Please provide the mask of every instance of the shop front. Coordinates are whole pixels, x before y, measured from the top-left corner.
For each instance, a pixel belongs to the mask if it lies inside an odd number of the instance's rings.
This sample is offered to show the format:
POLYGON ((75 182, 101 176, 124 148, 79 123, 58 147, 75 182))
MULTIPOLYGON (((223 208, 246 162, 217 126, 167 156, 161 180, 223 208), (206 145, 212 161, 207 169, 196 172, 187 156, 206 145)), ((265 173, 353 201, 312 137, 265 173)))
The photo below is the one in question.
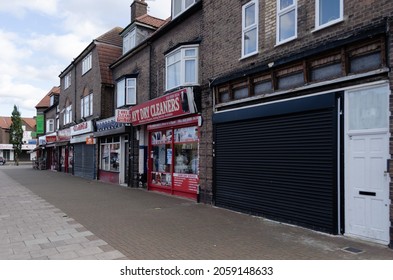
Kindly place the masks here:
POLYGON ((66 128, 68 129, 59 130, 57 133, 57 142, 56 144, 59 161, 59 167, 58 171, 66 173, 72 173, 73 159, 73 148, 70 144, 71 136, 71 128, 66 128))
POLYGON ((76 125, 71 128, 71 135, 72 137, 70 143, 73 144, 73 157, 72 162, 74 170, 73 175, 89 179, 96 179, 95 157, 96 159, 95 152, 96 152, 95 145, 95 141, 93 137, 93 133, 94 129, 93 126, 92 121, 88 121, 76 125))
POLYGON ((105 182, 117 184, 128 184, 128 176, 129 170, 128 166, 129 154, 129 145, 128 140, 131 127, 117 121, 115 117, 113 117, 102 120, 96 122, 97 131, 94 133, 94 137, 98 139, 99 147, 99 158, 98 179, 105 182))
MULTIPOLYGON (((199 179, 199 146, 201 117, 198 113, 193 90, 192 88, 186 88, 164 96, 136 106, 131 109, 132 119, 133 126, 141 126, 146 125, 144 129, 146 133, 139 132, 147 137, 146 143, 148 152, 147 167, 147 186, 149 190, 162 192, 170 194, 194 199, 198 199, 199 179)), ((138 131, 143 129, 139 127, 138 131)))

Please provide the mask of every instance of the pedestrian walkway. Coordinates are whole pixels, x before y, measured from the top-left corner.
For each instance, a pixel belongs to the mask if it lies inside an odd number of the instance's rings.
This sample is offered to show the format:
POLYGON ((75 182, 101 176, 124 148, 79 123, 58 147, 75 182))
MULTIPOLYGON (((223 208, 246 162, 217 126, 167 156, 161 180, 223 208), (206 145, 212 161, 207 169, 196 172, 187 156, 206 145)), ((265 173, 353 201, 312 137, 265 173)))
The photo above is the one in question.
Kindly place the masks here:
POLYGON ((386 246, 341 236, 333 236, 294 226, 282 224, 258 217, 250 216, 176 197, 89 180, 58 172, 35 170, 26 166, 0 168, 0 258, 6 259, 17 258, 45 258, 86 259, 90 258, 105 259, 116 259, 121 258, 147 260, 175 259, 206 260, 270 259, 277 260, 293 260, 370 259, 384 259, 393 260, 393 250, 386 246))
POLYGON ((66 214, 15 181, 0 171, 0 259, 5 260, 19 260, 40 259, 69 260, 88 259, 92 260, 107 259, 121 259, 125 257, 123 254, 113 248, 66 214))

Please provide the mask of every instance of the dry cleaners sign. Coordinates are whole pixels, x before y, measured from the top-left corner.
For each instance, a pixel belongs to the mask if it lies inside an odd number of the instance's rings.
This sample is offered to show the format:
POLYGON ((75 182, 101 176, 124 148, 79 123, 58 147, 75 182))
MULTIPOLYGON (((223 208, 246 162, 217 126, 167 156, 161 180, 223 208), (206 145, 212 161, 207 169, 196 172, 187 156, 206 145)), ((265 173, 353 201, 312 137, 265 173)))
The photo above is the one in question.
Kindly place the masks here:
POLYGON ((151 100, 142 104, 132 107, 130 111, 131 113, 131 121, 133 126, 135 126, 158 121, 172 118, 177 117, 188 114, 196 113, 197 111, 196 105, 194 100, 194 96, 192 88, 186 88, 169 94, 156 99, 151 100))

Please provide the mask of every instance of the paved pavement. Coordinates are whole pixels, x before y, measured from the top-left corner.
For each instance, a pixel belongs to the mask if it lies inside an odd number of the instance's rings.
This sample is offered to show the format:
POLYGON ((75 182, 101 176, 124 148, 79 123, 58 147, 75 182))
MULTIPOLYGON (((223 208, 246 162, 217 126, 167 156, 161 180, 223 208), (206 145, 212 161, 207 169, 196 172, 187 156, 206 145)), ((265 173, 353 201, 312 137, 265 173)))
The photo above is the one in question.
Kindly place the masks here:
POLYGON ((202 204, 180 198, 88 180, 57 172, 34 170, 29 166, 0 166, 0 259, 146 259, 150 260, 169 259, 197 259, 201 260, 248 259, 302 260, 315 259, 325 260, 334 259, 382 259, 393 260, 393 250, 385 246, 341 236, 333 236, 298 227, 287 225, 202 204))

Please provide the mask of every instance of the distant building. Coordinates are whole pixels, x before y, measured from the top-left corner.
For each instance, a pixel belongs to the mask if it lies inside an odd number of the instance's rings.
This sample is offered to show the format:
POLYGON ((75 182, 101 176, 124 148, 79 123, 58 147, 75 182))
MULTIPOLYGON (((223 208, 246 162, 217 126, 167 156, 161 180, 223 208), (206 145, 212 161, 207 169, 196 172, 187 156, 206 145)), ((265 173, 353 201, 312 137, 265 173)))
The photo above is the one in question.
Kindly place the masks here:
MULTIPOLYGON (((28 152, 32 150, 36 147, 36 140, 33 136, 35 130, 36 122, 35 118, 22 118, 22 128, 24 132, 23 137, 22 153, 19 159, 21 161, 30 161, 34 156, 28 152)), ((9 133, 11 124, 12 124, 11 117, 0 116, 0 157, 5 158, 8 162, 14 160, 14 155, 13 146, 10 142, 10 137, 9 133)))

